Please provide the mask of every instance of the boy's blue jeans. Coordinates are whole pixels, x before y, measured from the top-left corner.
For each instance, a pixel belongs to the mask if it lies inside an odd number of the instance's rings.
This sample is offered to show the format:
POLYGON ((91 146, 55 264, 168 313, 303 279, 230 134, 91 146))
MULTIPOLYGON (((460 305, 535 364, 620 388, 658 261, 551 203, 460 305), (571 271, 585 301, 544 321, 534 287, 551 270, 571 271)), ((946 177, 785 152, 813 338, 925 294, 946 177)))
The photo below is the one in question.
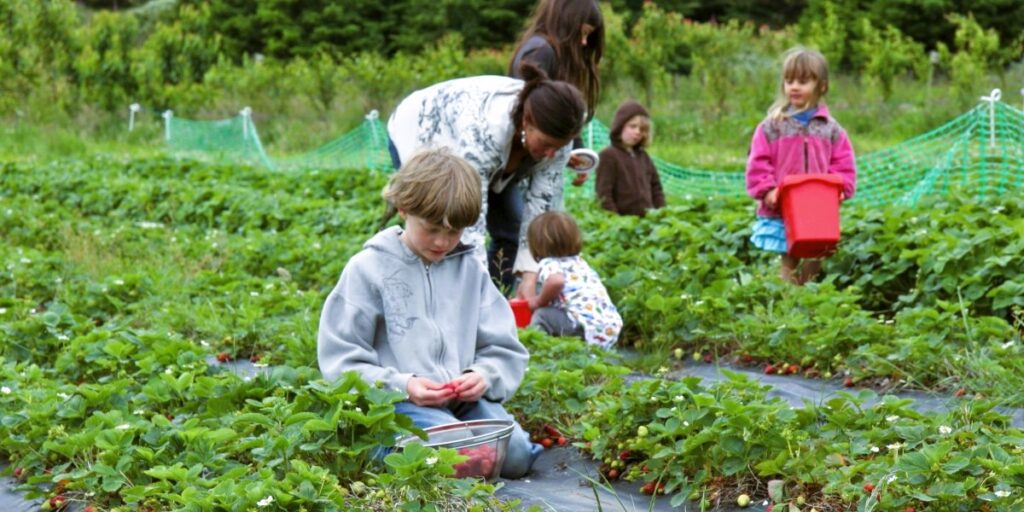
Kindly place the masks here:
POLYGON ((540 445, 531 442, 528 435, 500 403, 482 399, 476 402, 455 402, 451 407, 422 407, 406 401, 395 404, 395 412, 409 416, 417 427, 424 428, 463 421, 490 419, 513 420, 514 426, 509 441, 507 454, 500 474, 503 478, 514 479, 524 476, 530 469, 533 463, 543 450, 540 445))

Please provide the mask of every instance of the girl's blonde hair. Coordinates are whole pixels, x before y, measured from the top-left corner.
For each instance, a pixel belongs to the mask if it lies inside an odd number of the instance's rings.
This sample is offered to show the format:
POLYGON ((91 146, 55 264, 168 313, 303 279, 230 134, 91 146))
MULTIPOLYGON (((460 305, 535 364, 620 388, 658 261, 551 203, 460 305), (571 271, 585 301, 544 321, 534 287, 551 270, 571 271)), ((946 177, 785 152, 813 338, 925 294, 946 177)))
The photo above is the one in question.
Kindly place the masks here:
POLYGON ((785 82, 789 79, 812 79, 816 81, 815 100, 807 103, 807 109, 816 107, 818 102, 828 92, 828 66, 826 58, 818 51, 802 47, 796 47, 789 50, 784 54, 779 88, 776 99, 767 113, 770 119, 781 119, 792 114, 788 112, 789 102, 785 92, 785 82))
POLYGON ((527 232, 527 241, 533 257, 537 260, 547 257, 561 257, 578 255, 582 248, 582 234, 574 219, 567 213, 554 211, 550 211, 539 215, 530 223, 527 232))
POLYGON ((382 227, 400 210, 433 224, 454 230, 463 229, 476 223, 480 215, 482 199, 481 180, 474 168, 464 159, 444 149, 421 151, 403 165, 399 171, 392 175, 381 195, 388 204, 382 227))

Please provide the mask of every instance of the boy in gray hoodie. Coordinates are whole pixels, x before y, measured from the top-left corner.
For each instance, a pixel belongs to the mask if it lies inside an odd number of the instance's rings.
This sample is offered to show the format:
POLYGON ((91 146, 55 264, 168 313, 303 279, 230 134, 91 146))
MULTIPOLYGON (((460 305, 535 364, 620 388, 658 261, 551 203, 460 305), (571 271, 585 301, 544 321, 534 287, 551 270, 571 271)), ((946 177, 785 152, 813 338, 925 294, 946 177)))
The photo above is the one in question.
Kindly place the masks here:
MULTIPOLYGON (((411 158, 391 179, 383 194, 391 212, 397 211, 406 227, 392 227, 375 234, 345 266, 339 281, 325 301, 318 333, 318 362, 325 379, 335 380, 344 372, 356 370, 368 383, 381 382, 387 387, 406 394, 409 399, 396 405, 396 412, 410 416, 419 428, 475 419, 513 419, 500 404, 514 393, 522 380, 529 355, 519 341, 511 308, 489 277, 487 270, 473 254, 473 247, 459 243, 464 228, 477 222, 481 206, 481 178, 465 160, 445 151, 425 151, 411 158)), ((516 422, 500 476, 516 479, 526 474, 541 450, 516 422)))

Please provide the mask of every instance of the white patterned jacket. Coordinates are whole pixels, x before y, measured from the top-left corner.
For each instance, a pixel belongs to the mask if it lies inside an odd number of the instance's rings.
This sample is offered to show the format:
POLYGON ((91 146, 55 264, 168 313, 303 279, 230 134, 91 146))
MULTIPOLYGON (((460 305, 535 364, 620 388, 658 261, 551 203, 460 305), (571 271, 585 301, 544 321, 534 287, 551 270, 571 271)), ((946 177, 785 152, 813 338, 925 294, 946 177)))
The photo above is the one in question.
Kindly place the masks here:
MULTIPOLYGON (((522 80, 501 76, 476 76, 442 82, 410 94, 396 107, 388 122, 388 133, 403 163, 418 152, 427 149, 447 148, 465 159, 479 172, 482 182, 483 209, 476 224, 466 229, 461 242, 475 247, 477 258, 486 265, 485 237, 486 233, 487 187, 500 187, 498 180, 508 160, 513 139, 517 134, 510 115, 524 84, 522 80)), ((527 247, 526 228, 537 215, 550 210, 561 210, 563 206, 564 171, 571 148, 570 144, 558 150, 553 158, 541 160, 525 173, 524 184, 524 209, 519 238, 519 250, 514 266, 514 272, 537 271, 538 266, 527 247)))

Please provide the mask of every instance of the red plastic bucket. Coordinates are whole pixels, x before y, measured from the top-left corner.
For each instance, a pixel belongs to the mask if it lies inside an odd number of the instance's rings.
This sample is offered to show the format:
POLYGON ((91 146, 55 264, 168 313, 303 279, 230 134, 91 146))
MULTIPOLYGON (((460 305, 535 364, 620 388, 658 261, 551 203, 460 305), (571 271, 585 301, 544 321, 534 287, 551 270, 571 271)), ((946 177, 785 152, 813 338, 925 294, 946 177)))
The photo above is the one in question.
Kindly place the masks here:
POLYGON ((527 300, 518 298, 509 299, 509 303, 512 309, 517 327, 523 328, 529 325, 532 317, 532 313, 529 307, 527 300))
POLYGON ((813 258, 826 256, 834 252, 840 238, 839 205, 843 183, 840 177, 832 174, 804 174, 785 176, 780 187, 779 200, 781 204, 783 221, 786 229, 787 255, 798 258, 813 258))

